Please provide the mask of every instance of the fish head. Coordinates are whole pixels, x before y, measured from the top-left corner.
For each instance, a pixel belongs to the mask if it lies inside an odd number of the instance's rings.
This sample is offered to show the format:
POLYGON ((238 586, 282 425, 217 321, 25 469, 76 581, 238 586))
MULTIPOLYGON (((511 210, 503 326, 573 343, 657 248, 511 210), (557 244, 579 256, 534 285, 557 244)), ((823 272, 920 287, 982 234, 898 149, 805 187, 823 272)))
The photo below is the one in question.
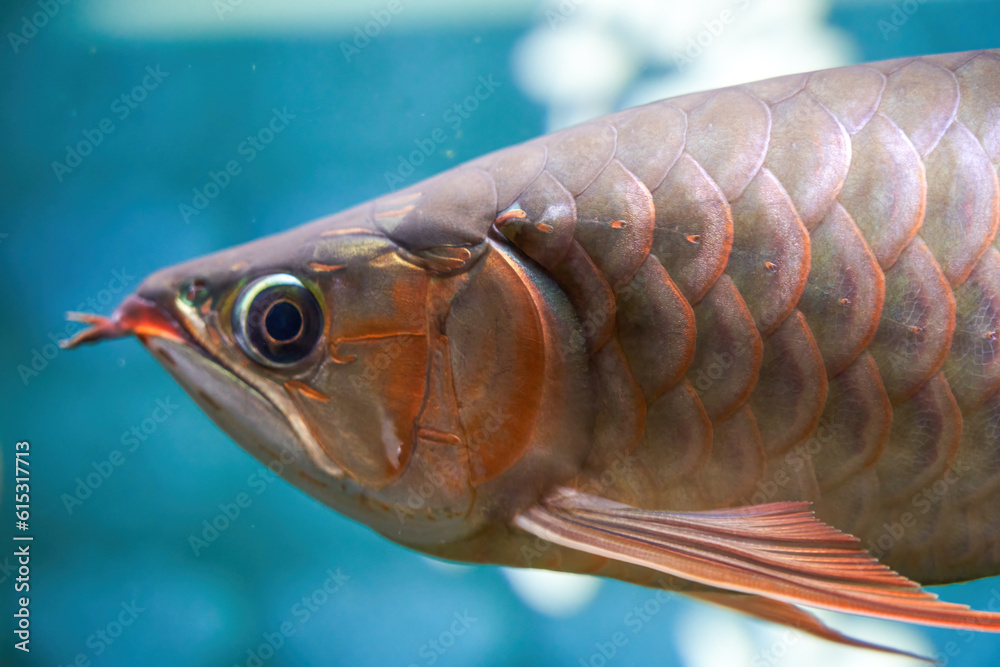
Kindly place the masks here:
POLYGON ((534 288, 523 271, 535 271, 488 239, 471 246, 410 250, 377 230, 351 227, 342 219, 326 220, 170 267, 150 275, 110 318, 83 317, 95 326, 77 336, 70 345, 135 334, 216 424, 273 471, 321 501, 393 539, 416 548, 459 543, 490 522, 504 522, 516 508, 533 502, 547 484, 574 474, 582 461, 585 418, 560 431, 557 418, 585 409, 569 387, 580 387, 584 364, 564 316, 565 304, 551 303, 558 291, 534 288), (563 440, 574 440, 566 451, 558 450, 563 440), (562 340, 546 348, 546 336, 562 340))

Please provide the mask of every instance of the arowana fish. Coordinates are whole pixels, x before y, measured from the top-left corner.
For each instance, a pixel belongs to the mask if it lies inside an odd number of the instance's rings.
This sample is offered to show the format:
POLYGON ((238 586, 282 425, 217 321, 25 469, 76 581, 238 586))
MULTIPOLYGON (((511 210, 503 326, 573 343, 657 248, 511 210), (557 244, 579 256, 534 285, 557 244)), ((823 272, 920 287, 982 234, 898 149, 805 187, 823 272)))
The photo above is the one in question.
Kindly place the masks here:
POLYGON ((1000 631, 1000 615, 942 601, 920 587, 1000 574, 1000 188, 1000 50, 911 58, 790 76, 671 99, 616 114, 482 157, 411 187, 299 228, 159 271, 109 317, 71 314, 92 325, 68 345, 135 334, 217 424, 260 461, 278 465, 287 481, 400 544, 441 558, 588 573, 667 588, 850 645, 873 646, 837 633, 795 604, 951 628, 1000 631))

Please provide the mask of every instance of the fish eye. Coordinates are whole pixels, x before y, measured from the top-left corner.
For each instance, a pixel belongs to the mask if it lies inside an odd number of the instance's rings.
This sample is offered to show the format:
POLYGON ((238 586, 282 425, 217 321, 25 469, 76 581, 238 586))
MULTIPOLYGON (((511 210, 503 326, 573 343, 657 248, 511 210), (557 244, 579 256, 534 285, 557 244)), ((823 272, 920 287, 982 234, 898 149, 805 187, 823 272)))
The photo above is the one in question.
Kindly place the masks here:
POLYGON ((293 275, 281 273, 260 278, 247 285, 239 296, 233 311, 232 324, 235 337, 242 350, 255 361, 273 367, 279 367, 291 365, 307 357, 314 348, 323 331, 323 312, 315 296, 293 275))

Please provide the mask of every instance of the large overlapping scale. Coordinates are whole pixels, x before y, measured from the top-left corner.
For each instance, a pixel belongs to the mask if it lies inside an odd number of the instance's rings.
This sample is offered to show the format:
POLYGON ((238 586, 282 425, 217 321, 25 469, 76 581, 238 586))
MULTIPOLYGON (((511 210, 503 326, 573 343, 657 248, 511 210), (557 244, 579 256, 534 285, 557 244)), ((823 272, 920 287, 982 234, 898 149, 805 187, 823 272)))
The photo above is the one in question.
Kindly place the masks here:
MULTIPOLYGON (((475 163, 496 182, 497 229, 555 277, 575 308, 591 363, 596 419, 595 441, 587 470, 596 477, 621 455, 639 462, 604 492, 613 499, 646 509, 701 509, 782 500, 814 500, 820 518, 857 536, 887 564, 924 583, 995 574, 1000 568, 1000 222, 1000 50, 890 61, 794 76, 667 100, 613 115, 482 159, 475 163)), ((466 187, 483 188, 477 175, 466 187)))

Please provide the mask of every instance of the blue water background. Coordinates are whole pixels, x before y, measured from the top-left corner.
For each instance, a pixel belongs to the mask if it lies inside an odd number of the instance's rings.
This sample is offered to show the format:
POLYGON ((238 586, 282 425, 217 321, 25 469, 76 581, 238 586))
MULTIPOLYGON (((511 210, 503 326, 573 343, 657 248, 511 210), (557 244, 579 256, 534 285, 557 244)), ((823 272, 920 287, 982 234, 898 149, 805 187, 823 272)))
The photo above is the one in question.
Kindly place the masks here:
MULTIPOLYGON (((16 54, 7 39, 0 40, 0 435, 3 480, 0 507, 0 665, 69 665, 81 654, 94 665, 246 665, 252 653, 287 620, 296 631, 263 665, 577 665, 622 626, 626 612, 650 599, 650 591, 609 581, 585 609, 567 618, 551 618, 525 606, 495 567, 445 571, 339 516, 279 480, 268 485, 214 542, 195 556, 188 539, 248 486, 259 466, 212 424, 136 341, 128 340, 69 353, 56 351, 50 342, 66 334, 63 313, 94 299, 103 313, 146 274, 155 269, 299 224, 381 194, 401 155, 444 123, 441 114, 472 91, 479 76, 493 75, 503 86, 419 167, 409 182, 545 131, 544 109, 526 98, 512 81, 511 47, 538 19, 387 31, 348 64, 338 47, 352 32, 251 39, 220 36, 140 40, 97 33, 80 26, 79 7, 69 4, 16 54), (32 652, 27 656, 12 649, 10 552, 13 445, 26 438, 32 444, 32 652), (232 159, 243 169, 199 215, 186 221, 178 208, 232 159), (115 127, 80 165, 59 179, 51 165, 106 117, 115 127), (269 121, 275 108, 295 115, 288 126, 250 163, 237 147, 269 121), (169 74, 123 119, 112 101, 141 83, 148 66, 169 74), (118 449, 124 461, 80 504, 67 508, 65 498, 118 449), (304 619, 297 602, 321 588, 329 570, 348 578, 304 619), (429 648, 431 640, 446 641, 457 615, 476 619, 442 651, 429 648), (112 643, 93 638, 121 615, 134 619, 112 643), (123 434, 147 427, 135 451, 124 451, 123 434), (159 401, 175 406, 162 424, 151 420, 159 401), (34 376, 21 373, 38 354, 45 364, 34 376)), ((1000 46, 997 2, 927 3, 889 40, 876 26, 891 11, 889 3, 844 2, 835 6, 828 20, 856 37, 861 60, 1000 46)), ((675 599, 612 659, 612 664, 682 664, 673 640, 676 620, 694 604, 675 599)), ((921 628, 939 650, 956 641, 962 665, 996 665, 1000 659, 1000 638, 921 628)), ((1000 579, 941 589, 946 598, 985 607, 1000 579)), ((0 10, 2 33, 17 29, 36 3, 7 1, 0 10)))

